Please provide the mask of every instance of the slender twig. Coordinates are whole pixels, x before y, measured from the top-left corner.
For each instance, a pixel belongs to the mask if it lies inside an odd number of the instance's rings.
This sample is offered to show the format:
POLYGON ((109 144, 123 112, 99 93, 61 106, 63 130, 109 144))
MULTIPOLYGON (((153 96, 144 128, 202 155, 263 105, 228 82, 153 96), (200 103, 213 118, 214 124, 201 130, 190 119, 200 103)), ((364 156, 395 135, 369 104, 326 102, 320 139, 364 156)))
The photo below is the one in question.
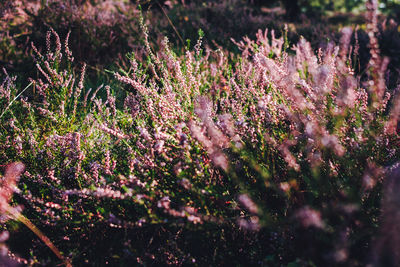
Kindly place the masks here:
POLYGON ((181 36, 174 25, 173 24, 166 12, 160 3, 157 0, 157 3, 163 12, 167 19, 169 23, 172 27, 175 32, 180 40, 182 44, 182 45, 186 45, 185 44, 182 37, 181 36))
POLYGON ((29 82, 29 85, 24 88, 17 96, 13 99, 2 113, 0 116, 0 120, 6 112, 7 110, 8 112, 8 110, 14 101, 26 91, 33 83, 32 81, 30 84, 29 82))

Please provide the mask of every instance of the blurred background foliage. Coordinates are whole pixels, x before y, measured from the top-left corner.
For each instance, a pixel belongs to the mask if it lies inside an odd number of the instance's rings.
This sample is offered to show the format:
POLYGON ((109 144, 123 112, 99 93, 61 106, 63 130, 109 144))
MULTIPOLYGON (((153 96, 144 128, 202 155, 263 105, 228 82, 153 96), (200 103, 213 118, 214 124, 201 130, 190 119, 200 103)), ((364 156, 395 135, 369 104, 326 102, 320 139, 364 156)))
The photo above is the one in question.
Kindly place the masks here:
MULTIPOLYGON (((115 58, 124 59, 124 54, 133 51, 138 55, 143 53, 143 36, 139 33, 138 14, 138 6, 141 5, 149 31, 150 41, 155 49, 162 40, 156 36, 168 36, 175 50, 182 52, 190 40, 196 40, 198 29, 205 31, 204 43, 214 49, 222 46, 235 53, 239 52, 230 39, 238 40, 245 36, 253 37, 258 29, 274 29, 277 36, 281 34, 286 24, 289 26, 289 42, 295 44, 302 35, 316 48, 329 41, 337 41, 338 31, 346 25, 364 25, 365 0, 228 0, 224 1, 216 0, 204 1, 182 0, 109 0, 105 1, 95 0, 71 0, 67 1, 49 0, 26 0, 22 1, 5 0, 0 2, 0 63, 10 71, 31 76, 34 63, 25 61, 23 65, 17 63, 30 58, 28 54, 32 51, 29 43, 33 42, 39 46, 44 45, 46 31, 51 27, 63 37, 71 30, 71 48, 74 52, 76 61, 88 63, 90 73, 98 73, 102 69, 115 65, 115 58)), ((382 0, 378 6, 388 22, 391 18, 397 21, 400 13, 400 0, 382 0)))

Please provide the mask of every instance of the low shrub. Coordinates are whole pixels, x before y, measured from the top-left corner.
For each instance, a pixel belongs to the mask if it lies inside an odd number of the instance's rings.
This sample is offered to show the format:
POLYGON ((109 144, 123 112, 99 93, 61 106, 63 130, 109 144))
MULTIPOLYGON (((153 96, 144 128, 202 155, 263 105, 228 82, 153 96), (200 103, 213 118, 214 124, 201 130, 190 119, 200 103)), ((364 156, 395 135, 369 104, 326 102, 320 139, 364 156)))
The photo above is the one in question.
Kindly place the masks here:
MULTIPOLYGON (((214 51, 202 46, 202 32, 193 50, 187 50, 181 55, 174 53, 165 37, 158 50, 152 48, 144 18, 139 18, 146 54, 140 61, 134 53, 128 54, 129 66, 114 73, 118 87, 103 86, 90 89, 85 81, 86 64, 73 63, 68 36, 64 42, 52 28, 46 35, 47 49, 43 53, 32 43, 38 77, 30 80, 28 86, 21 91, 14 78, 5 71, 0 89, 0 163, 23 162, 26 168, 14 193, 11 206, 21 205, 23 215, 41 230, 60 252, 75 265, 128 265, 134 262, 140 265, 308 265, 339 264, 362 266, 373 261, 374 241, 380 222, 380 203, 386 167, 396 162, 399 157, 399 139, 398 124, 400 97, 387 89, 385 78, 388 60, 381 57, 377 37, 376 6, 371 6, 367 15, 370 55, 367 77, 362 80, 356 75, 351 43, 352 29, 342 29, 339 45, 330 44, 315 53, 304 38, 290 48, 284 34, 278 38, 273 31, 258 31, 255 41, 248 38, 236 42, 241 53, 236 55, 220 49, 214 51), (115 94, 124 95, 124 102, 117 99, 115 94)), ((11 220, 1 227, 11 233, 7 244, 16 259, 26 264, 57 265, 61 260, 50 252, 49 245, 32 237, 33 233, 11 220)))

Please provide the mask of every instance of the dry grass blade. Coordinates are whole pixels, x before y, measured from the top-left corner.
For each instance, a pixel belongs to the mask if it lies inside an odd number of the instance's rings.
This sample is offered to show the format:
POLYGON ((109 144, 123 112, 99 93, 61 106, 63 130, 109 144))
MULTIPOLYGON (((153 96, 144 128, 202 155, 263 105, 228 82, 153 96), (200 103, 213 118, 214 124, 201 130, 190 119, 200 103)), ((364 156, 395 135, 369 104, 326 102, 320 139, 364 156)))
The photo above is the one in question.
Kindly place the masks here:
POLYGON ((64 257, 61 253, 50 240, 47 236, 42 233, 31 221, 21 214, 19 213, 14 213, 16 214, 12 214, 14 218, 22 223, 26 226, 40 238, 53 252, 58 258, 64 262, 65 266, 69 267, 73 266, 72 265, 68 259, 64 257))
POLYGON ((18 180, 20 176, 25 170, 25 165, 20 162, 15 162, 7 165, 5 171, 3 179, 1 183, 0 194, 0 212, 3 214, 7 214, 14 219, 19 221, 29 228, 33 232, 49 247, 58 258, 64 262, 65 266, 72 266, 68 259, 66 259, 54 245, 47 236, 42 233, 32 222, 13 207, 9 205, 15 187, 18 180))

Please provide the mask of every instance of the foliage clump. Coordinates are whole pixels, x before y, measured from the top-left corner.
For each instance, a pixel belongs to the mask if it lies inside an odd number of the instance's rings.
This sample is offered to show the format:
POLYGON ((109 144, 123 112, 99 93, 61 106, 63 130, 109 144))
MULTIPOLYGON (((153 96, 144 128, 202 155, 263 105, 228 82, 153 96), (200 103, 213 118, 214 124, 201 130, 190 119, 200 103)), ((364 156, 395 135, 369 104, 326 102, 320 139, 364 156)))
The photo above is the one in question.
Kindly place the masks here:
MULTIPOLYGON (((388 167, 398 161, 400 98, 398 92, 388 87, 386 78, 388 59, 381 56, 379 47, 376 6, 373 1, 368 7, 366 31, 369 37, 370 58, 361 77, 356 71, 359 62, 357 46, 353 46, 353 29, 342 29, 338 44, 330 43, 316 51, 303 37, 296 45, 289 45, 286 32, 277 37, 273 30, 258 31, 255 41, 247 37, 235 42, 240 53, 236 54, 203 45, 203 31, 193 48, 187 47, 182 53, 173 49, 165 37, 154 50, 144 18, 139 17, 143 46, 141 54, 129 53, 118 71, 112 71, 112 83, 91 88, 86 79, 87 65, 76 60, 70 47, 73 30, 63 38, 52 28, 46 33, 46 50, 31 43, 37 75, 22 91, 16 79, 4 69, 0 89, 0 163, 23 162, 25 167, 12 199, 4 198, 4 208, 17 207, 23 217, 12 218, 42 230, 39 241, 21 225, 9 220, 2 225, 2 230, 9 232, 8 248, 15 259, 26 264, 54 265, 63 260, 74 265, 128 265, 134 262, 140 265, 302 265, 342 264, 357 266, 380 262, 380 249, 374 249, 380 218, 382 187, 388 167)), ((388 220, 385 227, 392 229, 388 220)))

